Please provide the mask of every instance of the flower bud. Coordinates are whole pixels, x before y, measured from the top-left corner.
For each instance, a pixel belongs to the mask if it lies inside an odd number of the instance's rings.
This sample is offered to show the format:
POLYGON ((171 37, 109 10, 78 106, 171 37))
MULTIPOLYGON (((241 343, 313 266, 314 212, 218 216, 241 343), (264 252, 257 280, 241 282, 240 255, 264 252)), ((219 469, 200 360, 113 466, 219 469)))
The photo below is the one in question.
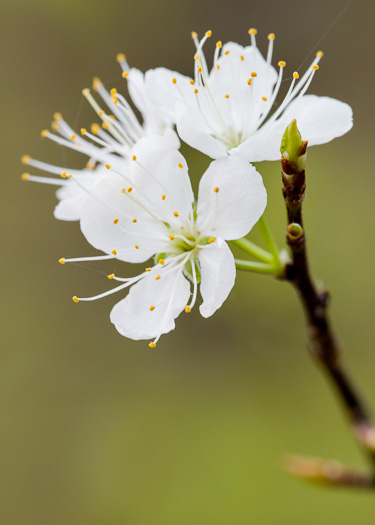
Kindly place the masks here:
POLYGON ((306 153, 307 141, 302 141, 302 138, 297 126, 297 121, 294 119, 285 130, 281 143, 281 147, 280 150, 283 158, 287 160, 291 170, 295 172, 299 172, 305 169, 306 153))

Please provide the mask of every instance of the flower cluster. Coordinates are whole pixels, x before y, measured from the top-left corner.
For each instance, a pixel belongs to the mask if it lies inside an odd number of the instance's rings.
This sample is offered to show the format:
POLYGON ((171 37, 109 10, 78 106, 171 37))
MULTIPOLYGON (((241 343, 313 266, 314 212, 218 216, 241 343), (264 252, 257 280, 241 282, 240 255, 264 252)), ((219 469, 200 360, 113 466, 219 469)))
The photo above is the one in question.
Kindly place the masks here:
POLYGON ((239 239, 247 234, 263 215, 267 198, 262 178, 251 162, 278 159, 281 138, 290 120, 297 119, 299 128, 311 145, 324 143, 347 132, 352 127, 352 112, 348 105, 334 99, 306 94, 323 55, 320 51, 304 74, 293 73, 287 93, 282 101, 277 101, 286 64, 283 60, 278 63, 278 71, 271 65, 275 34, 268 35, 269 45, 265 59, 256 46, 256 29, 249 29, 250 45, 243 47, 238 44, 217 42, 211 70, 208 65, 202 48, 213 32, 207 31, 200 41, 196 33, 191 33, 195 45, 194 74, 190 78, 163 68, 148 71, 144 74, 128 65, 125 55, 119 54, 117 58, 128 86, 131 103, 115 89, 108 91, 99 79, 94 78, 93 91, 84 88, 83 94, 102 122, 78 133, 56 112, 52 132, 44 129, 42 136, 87 156, 86 168, 80 170, 47 164, 24 154, 22 163, 55 176, 23 174, 22 179, 60 186, 57 192, 59 202, 54 211, 55 217, 62 220, 79 220, 82 232, 89 243, 105 254, 96 257, 62 258, 60 262, 112 259, 133 263, 152 261, 137 277, 126 278, 111 274, 107 278, 120 283, 115 288, 90 298, 73 297, 74 302, 95 300, 130 287, 129 293, 111 311, 111 320, 121 334, 134 339, 151 339, 149 346, 154 348, 161 335, 172 330, 181 311, 190 312, 197 302, 199 285, 202 300, 199 309, 203 317, 211 316, 223 303, 234 285, 236 272, 235 259, 226 241, 239 239), (195 201, 190 181, 187 162, 180 152, 180 139, 214 159, 200 180, 198 197, 195 201), (137 117, 132 106, 142 115, 142 123, 137 117))

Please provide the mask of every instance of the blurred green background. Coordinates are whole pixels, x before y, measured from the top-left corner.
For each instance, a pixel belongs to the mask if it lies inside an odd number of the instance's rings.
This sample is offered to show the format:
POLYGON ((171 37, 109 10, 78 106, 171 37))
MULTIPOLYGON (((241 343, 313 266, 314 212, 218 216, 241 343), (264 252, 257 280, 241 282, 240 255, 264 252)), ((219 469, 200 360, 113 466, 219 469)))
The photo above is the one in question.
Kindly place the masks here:
MULTIPOLYGON (((375 35, 373 28, 375 5, 371 0, 357 1, 330 27, 345 5, 345 1, 233 1, 114 0, 48 1, 2 0, 0 7, 2 155, 1 202, 2 289, 1 314, 1 482, 0 521, 6 525, 230 525, 373 524, 375 502, 372 494, 333 490, 306 485, 285 475, 279 468, 281 456, 289 451, 339 459, 360 467, 365 465, 329 388, 307 354, 303 317, 291 287, 268 277, 238 273, 237 285, 224 305, 211 319, 203 320, 197 311, 178 319, 176 331, 164 337, 154 352, 143 342, 134 342, 121 337, 110 323, 108 315, 118 296, 95 302, 75 305, 71 295, 92 295, 106 289, 109 283, 102 274, 74 265, 59 266, 58 258, 94 254, 80 233, 78 224, 55 221, 52 214, 56 200, 53 187, 22 183, 20 158, 25 152, 38 159, 80 167, 85 161, 40 138, 40 130, 49 126, 53 112, 59 111, 79 129, 95 119, 80 93, 96 74, 110 87, 123 85, 115 55, 120 51, 127 53, 131 65, 143 70, 162 65, 190 74, 194 50, 189 31, 213 30, 215 40, 248 42, 247 28, 257 26, 259 47, 264 51, 268 32, 277 33, 274 62, 285 58, 289 72, 306 67, 316 50, 322 48, 326 54, 309 92, 338 98, 354 106, 355 126, 351 133, 333 143, 309 150, 308 188, 305 216, 314 275, 325 282, 333 294, 332 314, 348 365, 370 399, 375 400, 373 326, 375 281, 373 144, 375 35)), ((285 220, 278 163, 259 164, 269 193, 268 217, 281 245, 284 241, 285 220)), ((208 161, 186 149, 195 183, 208 161)), ((109 263, 90 267, 110 274, 114 266, 109 263)))

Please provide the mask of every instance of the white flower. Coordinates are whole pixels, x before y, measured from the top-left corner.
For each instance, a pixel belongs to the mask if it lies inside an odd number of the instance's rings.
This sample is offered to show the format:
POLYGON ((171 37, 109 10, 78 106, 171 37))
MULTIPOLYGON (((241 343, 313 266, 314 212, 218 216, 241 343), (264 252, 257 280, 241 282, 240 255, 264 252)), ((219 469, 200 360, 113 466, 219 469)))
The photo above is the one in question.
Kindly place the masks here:
POLYGON ((266 206, 266 192, 260 175, 242 156, 214 160, 202 177, 199 186, 198 200, 195 204, 185 158, 162 137, 147 137, 139 141, 133 149, 132 159, 126 172, 110 168, 107 177, 97 183, 82 212, 80 228, 89 242, 107 255, 92 258, 60 259, 61 264, 72 261, 114 259, 140 264, 154 256, 154 264, 134 278, 120 278, 112 274, 108 277, 122 283, 118 287, 91 298, 72 298, 77 302, 97 299, 132 286, 129 294, 114 307, 111 313, 111 320, 122 335, 134 339, 154 339, 150 346, 154 347, 161 335, 173 330, 176 317, 184 310, 189 313, 196 302, 199 282, 203 301, 199 309, 204 318, 212 315, 226 299, 235 282, 235 265, 234 258, 225 240, 233 240, 245 236, 261 216, 266 206))
POLYGON ((196 32, 192 34, 196 47, 194 75, 192 79, 163 68, 147 71, 146 83, 155 100, 164 111, 166 116, 176 122, 179 135, 186 143, 213 158, 219 158, 228 154, 240 153, 250 161, 276 160, 280 158, 280 143, 285 128, 293 119, 297 119, 299 130, 310 146, 325 143, 348 132, 352 126, 352 109, 346 104, 331 98, 305 94, 316 72, 323 53, 318 52, 312 64, 300 79, 297 72, 293 73, 289 89, 283 101, 274 110, 286 63, 280 60, 278 74, 271 64, 275 34, 268 35, 269 45, 266 60, 255 45, 256 29, 250 29, 251 45, 246 47, 231 42, 224 45, 219 41, 216 45, 212 70, 208 67, 202 46, 211 35, 209 30, 199 43, 196 32))
POLYGON ((142 73, 133 67, 130 71, 124 54, 118 54, 117 59, 123 70, 122 76, 127 79, 130 96, 134 104, 141 114, 143 121, 141 125, 127 100, 114 89, 108 92, 100 80, 95 78, 92 86, 109 108, 109 112, 105 112, 96 101, 88 88, 82 92, 102 120, 102 126, 96 123, 91 125, 91 133, 85 129, 81 129, 81 137, 65 122, 60 113, 55 113, 52 128, 62 136, 54 134, 47 130, 42 131, 42 136, 46 137, 59 144, 84 154, 89 158, 85 169, 79 170, 73 170, 32 159, 29 155, 23 155, 22 163, 58 176, 56 178, 34 175, 26 173, 21 177, 26 180, 60 186, 56 194, 60 202, 56 207, 54 213, 55 217, 62 220, 79 220, 83 206, 87 199, 87 192, 91 191, 96 182, 105 175, 107 171, 106 166, 113 166, 120 170, 124 170, 131 151, 135 143, 144 136, 159 135, 166 137, 175 147, 179 147, 179 141, 175 133, 172 129, 172 123, 160 114, 156 105, 152 102, 142 73), (74 182, 70 183, 67 178, 72 178, 74 182))

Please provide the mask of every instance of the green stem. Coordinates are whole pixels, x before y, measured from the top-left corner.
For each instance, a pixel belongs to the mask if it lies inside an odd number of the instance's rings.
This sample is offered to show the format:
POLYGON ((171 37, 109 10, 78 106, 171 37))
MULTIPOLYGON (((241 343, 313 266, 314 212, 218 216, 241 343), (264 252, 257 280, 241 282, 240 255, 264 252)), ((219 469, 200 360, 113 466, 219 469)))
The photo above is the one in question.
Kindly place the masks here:
POLYGON ((273 256, 273 262, 278 271, 282 270, 282 264, 280 260, 279 251, 278 247, 271 231, 267 224, 264 215, 258 220, 258 225, 262 236, 266 246, 273 256))
POLYGON ((244 260, 235 259, 236 268, 242 270, 265 274, 271 274, 278 275, 279 273, 277 268, 273 265, 263 263, 244 260))
POLYGON ((234 245, 240 248, 247 253, 258 259, 263 262, 270 264, 274 264, 274 258, 272 254, 265 250, 249 240, 245 238, 235 240, 231 241, 234 245))

